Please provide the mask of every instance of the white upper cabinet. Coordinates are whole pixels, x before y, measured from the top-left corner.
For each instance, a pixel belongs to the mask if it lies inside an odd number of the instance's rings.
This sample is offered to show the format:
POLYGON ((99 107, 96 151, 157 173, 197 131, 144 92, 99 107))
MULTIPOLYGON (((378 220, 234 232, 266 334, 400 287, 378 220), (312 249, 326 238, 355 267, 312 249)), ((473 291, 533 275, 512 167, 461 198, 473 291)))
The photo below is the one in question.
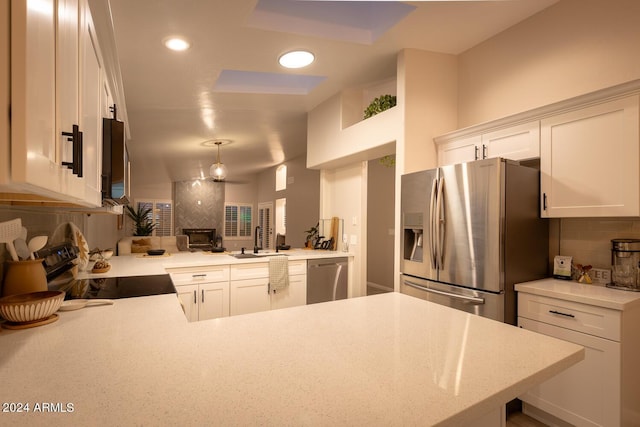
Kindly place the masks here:
POLYGON ((540 156, 540 124, 537 120, 532 122, 516 125, 482 134, 482 142, 483 158, 488 158, 501 157, 513 160, 524 160, 536 158, 540 156))
POLYGON ((441 166, 453 164, 463 163, 480 159, 483 157, 478 157, 478 151, 481 150, 481 135, 474 135, 469 137, 465 137, 442 144, 438 145, 437 154, 438 152, 438 165, 441 166))
POLYGON ((540 157, 540 144, 539 121, 535 121, 520 124, 478 134, 452 139, 438 143, 438 162, 439 166, 454 164, 489 158, 501 157, 513 160, 524 160, 540 157))
POLYGON ((56 103, 56 49, 55 2, 51 0, 15 1, 11 3, 11 135, 10 150, 1 166, 10 172, 9 181, 2 184, 14 184, 13 189, 26 191, 39 189, 46 195, 55 195, 61 191, 61 167, 58 161, 55 115, 56 103))
POLYGON ((541 216, 548 217, 640 216, 640 180, 639 95, 634 95, 551 116, 541 120, 541 216))
POLYGON ((100 206, 101 126, 101 103, 103 74, 95 37, 91 38, 91 17, 86 0, 17 0, 11 2, 11 137, 7 155, 0 164, 0 187, 6 192, 25 193, 54 200, 88 206, 100 206))
POLYGON ((80 44, 80 55, 82 75, 80 122, 83 130, 83 164, 88 166, 84 168, 84 194, 83 199, 93 205, 100 206, 102 199, 101 187, 102 143, 102 128, 103 106, 106 102, 105 83, 102 60, 89 7, 84 7, 84 13, 81 19, 80 44))

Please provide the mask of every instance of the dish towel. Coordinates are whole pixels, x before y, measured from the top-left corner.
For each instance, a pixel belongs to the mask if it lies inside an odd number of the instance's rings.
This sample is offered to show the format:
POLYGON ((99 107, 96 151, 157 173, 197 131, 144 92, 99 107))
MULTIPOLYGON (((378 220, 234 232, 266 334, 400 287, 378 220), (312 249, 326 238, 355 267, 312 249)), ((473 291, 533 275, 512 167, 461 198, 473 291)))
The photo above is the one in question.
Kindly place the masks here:
POLYGON ((273 256, 269 258, 269 290, 275 292, 288 287, 289 283, 288 260, 287 256, 273 256))

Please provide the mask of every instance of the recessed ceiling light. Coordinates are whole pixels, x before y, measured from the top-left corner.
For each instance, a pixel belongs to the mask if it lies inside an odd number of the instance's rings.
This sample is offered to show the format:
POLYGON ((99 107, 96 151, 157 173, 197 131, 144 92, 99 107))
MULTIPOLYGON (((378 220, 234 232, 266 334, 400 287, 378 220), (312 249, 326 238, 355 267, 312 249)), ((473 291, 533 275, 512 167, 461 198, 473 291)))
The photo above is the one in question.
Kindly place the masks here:
POLYGON ((190 43, 186 39, 179 37, 169 37, 164 40, 164 45, 169 49, 176 51, 182 51, 186 50, 190 47, 190 43))
POLYGON ((307 66, 313 62, 315 58, 313 54, 308 51, 299 50, 297 51, 293 51, 286 53, 279 57, 279 62, 283 67, 290 68, 301 68, 307 66))

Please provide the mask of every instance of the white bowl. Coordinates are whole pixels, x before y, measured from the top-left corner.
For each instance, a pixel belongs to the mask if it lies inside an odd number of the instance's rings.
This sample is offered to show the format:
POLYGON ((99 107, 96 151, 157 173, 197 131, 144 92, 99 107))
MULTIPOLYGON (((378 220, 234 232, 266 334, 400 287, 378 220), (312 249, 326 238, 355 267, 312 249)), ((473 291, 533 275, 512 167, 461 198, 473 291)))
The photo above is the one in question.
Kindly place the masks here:
POLYGON ((61 305, 65 295, 65 291, 41 291, 29 293, 13 295, 0 298, 0 316, 11 322, 33 322, 47 318, 57 311, 61 305))

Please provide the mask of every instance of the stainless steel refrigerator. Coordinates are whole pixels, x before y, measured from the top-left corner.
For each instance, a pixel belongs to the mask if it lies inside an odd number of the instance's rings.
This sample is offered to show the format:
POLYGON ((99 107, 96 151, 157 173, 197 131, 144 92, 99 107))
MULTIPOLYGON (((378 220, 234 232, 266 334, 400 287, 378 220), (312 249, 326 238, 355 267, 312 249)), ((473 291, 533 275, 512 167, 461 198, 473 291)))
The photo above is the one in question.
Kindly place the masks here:
POLYGON ((515 283, 547 277, 548 264, 548 222, 539 217, 539 170, 504 159, 495 158, 454 165, 402 175, 401 183, 402 229, 401 262, 401 292, 431 301, 515 325, 516 321, 516 300, 514 290, 515 283))

